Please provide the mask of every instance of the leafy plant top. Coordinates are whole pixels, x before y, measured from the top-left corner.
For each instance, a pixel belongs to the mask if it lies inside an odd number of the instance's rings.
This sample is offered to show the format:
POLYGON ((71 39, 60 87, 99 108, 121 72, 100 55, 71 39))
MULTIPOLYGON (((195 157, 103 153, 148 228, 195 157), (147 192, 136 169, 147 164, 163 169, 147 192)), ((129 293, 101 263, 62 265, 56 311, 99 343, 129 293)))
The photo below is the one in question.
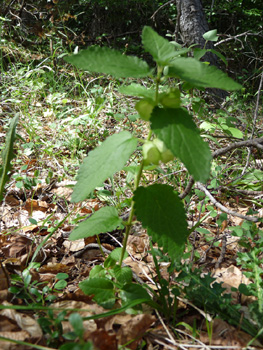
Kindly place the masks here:
MULTIPOLYGON (((145 167, 149 166, 156 167, 161 163, 166 163, 177 158, 183 163, 189 174, 197 181, 205 183, 209 179, 212 156, 208 145, 203 139, 189 111, 184 108, 179 87, 183 88, 185 82, 191 85, 191 89, 209 87, 231 90, 238 90, 241 86, 219 70, 195 59, 184 57, 187 51, 175 45, 159 35, 151 27, 144 27, 142 34, 142 42, 145 50, 151 54, 156 64, 156 71, 151 70, 146 62, 136 57, 126 56, 110 48, 91 47, 65 59, 79 68, 93 72, 100 72, 113 75, 114 77, 133 78, 151 76, 155 82, 155 89, 147 89, 136 82, 120 88, 121 93, 138 97, 135 107, 141 119, 148 123, 148 136, 143 140, 137 140, 133 135, 126 131, 110 136, 98 147, 90 152, 80 168, 71 201, 79 201, 87 199, 96 187, 100 186, 105 180, 124 168, 132 153, 137 149, 138 157, 129 217, 126 222, 122 222, 115 208, 102 208, 77 227, 70 235, 71 240, 87 237, 112 230, 123 224, 126 227, 122 249, 116 249, 118 254, 111 253, 102 266, 95 266, 88 280, 81 282, 80 286, 86 294, 92 294, 97 302, 105 307, 112 308, 116 300, 116 291, 123 305, 134 300, 133 292, 137 297, 142 294, 147 301, 147 293, 143 287, 131 284, 131 272, 122 263, 126 253, 126 245, 135 214, 155 242, 175 261, 182 256, 187 238, 189 234, 184 206, 174 188, 168 185, 158 184, 143 186, 141 181, 145 167), (160 81, 164 82, 169 77, 176 77, 173 86, 164 91, 159 91, 160 81), (136 147, 142 143, 142 152, 136 147)), ((153 303, 150 297, 148 303, 153 303)))

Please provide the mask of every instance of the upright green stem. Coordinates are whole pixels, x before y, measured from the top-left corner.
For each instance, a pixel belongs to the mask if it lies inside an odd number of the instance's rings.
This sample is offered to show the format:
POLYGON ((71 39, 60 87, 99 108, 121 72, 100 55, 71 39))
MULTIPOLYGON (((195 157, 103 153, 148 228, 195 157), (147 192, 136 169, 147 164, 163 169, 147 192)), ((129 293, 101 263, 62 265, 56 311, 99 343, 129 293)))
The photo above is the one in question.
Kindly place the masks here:
MULTIPOLYGON (((121 266, 124 258, 124 255, 126 251, 127 243, 131 227, 134 214, 134 201, 132 201, 131 206, 130 214, 126 225, 125 235, 124 238, 122 250, 120 261, 120 263, 121 266)), ((137 174, 135 179, 134 190, 134 191, 138 188, 144 165, 142 160, 137 174)), ((151 133, 152 132, 148 133, 151 134, 151 133)), ((148 137, 149 139, 149 134, 148 137)))
POLYGON ((97 240, 99 247, 101 253, 104 258, 105 258, 105 254, 102 248, 101 242, 99 236, 100 235, 96 235, 97 240))
POLYGON ((155 98, 155 102, 157 105, 158 101, 159 89, 159 85, 160 83, 163 70, 163 67, 162 66, 158 66, 157 69, 156 85, 155 98))
MULTIPOLYGON (((131 206, 129 217, 127 222, 126 227, 123 244, 121 255, 119 263, 121 267, 124 257, 124 255, 126 251, 127 243, 130 231, 132 224, 134 213, 134 201, 132 201, 131 206)), ((158 66, 157 69, 156 85, 155 100, 156 105, 158 101, 159 87, 160 81, 163 69, 163 67, 158 66)), ((143 159, 140 164, 138 172, 135 179, 134 187, 134 191, 138 188, 142 174, 142 173, 144 165, 143 159)), ((150 140, 152 135, 152 131, 150 129, 147 139, 148 142, 150 140)))

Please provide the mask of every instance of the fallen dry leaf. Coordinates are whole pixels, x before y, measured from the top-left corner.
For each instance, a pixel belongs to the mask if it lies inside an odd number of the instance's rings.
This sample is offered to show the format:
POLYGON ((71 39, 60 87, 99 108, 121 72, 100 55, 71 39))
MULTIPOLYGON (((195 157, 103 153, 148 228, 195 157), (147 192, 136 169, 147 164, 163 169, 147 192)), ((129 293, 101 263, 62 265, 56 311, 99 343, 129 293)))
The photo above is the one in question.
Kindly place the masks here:
MULTIPOLYGON (((33 338, 37 339, 42 337, 42 331, 37 321, 33 318, 25 314, 12 309, 4 309, 0 311, 0 315, 8 318, 14 322, 21 330, 25 331, 33 338)), ((4 302, 3 305, 11 305, 10 303, 4 302)))
MULTIPOLYGON (((1 332, 0 330, 0 336, 2 337, 9 338, 15 340, 22 341, 26 341, 28 338, 28 334, 26 331, 8 332, 1 332)), ((0 340, 0 349, 3 350, 28 350, 28 346, 19 345, 6 341, 0 340)))
POLYGON ((20 257, 25 254, 29 254, 35 246, 34 242, 29 238, 25 236, 18 235, 14 235, 9 237, 9 241, 6 242, 5 246, 2 247, 2 250, 6 258, 16 258, 20 257))
POLYGON ((129 257, 124 260, 124 263, 128 265, 136 275, 145 281, 150 281, 157 275, 155 271, 154 266, 150 266, 152 265, 143 261, 135 261, 130 257, 129 257))
MULTIPOLYGON (((227 293, 232 295, 232 300, 236 302, 237 304, 239 301, 239 292, 235 292, 231 291, 232 286, 233 287, 237 289, 241 283, 248 285, 252 282, 244 275, 240 269, 233 265, 230 266, 226 268, 224 268, 216 269, 214 273, 213 277, 216 278, 216 282, 221 283, 222 281, 222 287, 227 289, 226 290, 226 294, 227 293)), ((252 299, 251 298, 244 295, 241 295, 241 303, 243 304, 248 301, 252 299)))
POLYGON ((84 239, 80 239, 75 241, 70 241, 66 240, 63 242, 63 246, 71 252, 75 252, 80 250, 84 248, 85 246, 85 244, 84 239))
POLYGON ((49 263, 46 265, 44 265, 39 268, 38 272, 41 273, 49 273, 56 274, 60 272, 68 273, 72 267, 67 265, 59 263, 49 263))
POLYGON ((89 339, 92 340, 95 350, 109 350, 109 349, 113 350, 117 350, 118 348, 117 343, 116 334, 110 334, 104 330, 103 329, 99 329, 91 334, 89 339))
POLYGON ((145 234, 144 235, 138 236, 132 236, 132 235, 128 237, 127 249, 130 254, 143 253, 144 253, 149 250, 149 236, 145 234))
POLYGON ((135 350, 139 344, 143 335, 148 329, 156 320, 156 319, 153 315, 147 314, 141 314, 134 316, 128 321, 122 324, 117 334, 118 342, 121 346, 133 340, 135 340, 126 346, 130 349, 135 350))
POLYGON ((11 207, 19 207, 17 206, 21 205, 22 201, 17 198, 16 197, 15 195, 11 194, 9 196, 8 194, 5 198, 5 200, 6 204, 10 206, 11 207))
POLYGON ((54 209, 55 207, 55 205, 53 204, 48 204, 47 202, 33 199, 28 198, 30 199, 27 199, 25 205, 24 204, 24 209, 31 215, 32 212, 35 211, 47 212, 48 209, 54 209))

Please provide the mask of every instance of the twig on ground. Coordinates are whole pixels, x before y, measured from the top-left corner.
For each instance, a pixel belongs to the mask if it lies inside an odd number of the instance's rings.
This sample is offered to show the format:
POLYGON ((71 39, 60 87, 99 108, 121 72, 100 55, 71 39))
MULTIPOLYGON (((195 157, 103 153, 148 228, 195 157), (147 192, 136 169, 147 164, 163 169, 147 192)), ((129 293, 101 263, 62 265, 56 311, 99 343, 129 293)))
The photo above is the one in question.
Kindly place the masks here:
POLYGON ((176 346, 172 345, 170 345, 161 340, 157 339, 155 334, 153 335, 151 335, 152 341, 153 341, 158 344, 164 346, 165 349, 174 350, 178 350, 178 348, 182 349, 183 350, 187 350, 183 347, 179 346, 179 344, 176 344, 176 346))
POLYGON ((183 193, 179 195, 179 197, 180 199, 184 199, 190 192, 195 182, 193 176, 190 176, 189 181, 183 193))
POLYGON ((217 201, 212 195, 206 188, 204 185, 198 182, 196 183, 196 187, 205 193, 209 198, 214 205, 224 212, 230 215, 236 216, 242 218, 242 219, 254 222, 258 222, 260 219, 256 217, 243 215, 239 213, 227 208, 217 201))
POLYGON ((201 345, 197 345, 198 347, 202 346, 202 349, 207 349, 209 350, 209 347, 198 339, 184 331, 180 329, 176 328, 175 331, 184 335, 190 338, 194 341, 198 343, 199 344, 201 345))
POLYGON ((261 138, 258 138, 247 140, 236 142, 231 144, 212 153, 212 157, 215 158, 228 152, 234 149, 242 147, 255 147, 263 150, 263 137, 259 137, 261 138))
MULTIPOLYGON (((236 142, 231 144, 212 153, 212 158, 215 158, 228 152, 234 149, 242 147, 255 147, 260 149, 263 150, 263 137, 259 137, 261 138, 256 138, 254 139, 236 142)), ((190 176, 189 181, 183 193, 182 192, 179 196, 180 199, 184 199, 190 192, 195 182, 192 176, 190 176)))
POLYGON ((174 343, 174 339, 165 323, 161 317, 159 311, 156 309, 155 311, 157 315, 159 320, 167 334, 170 339, 171 342, 174 343))

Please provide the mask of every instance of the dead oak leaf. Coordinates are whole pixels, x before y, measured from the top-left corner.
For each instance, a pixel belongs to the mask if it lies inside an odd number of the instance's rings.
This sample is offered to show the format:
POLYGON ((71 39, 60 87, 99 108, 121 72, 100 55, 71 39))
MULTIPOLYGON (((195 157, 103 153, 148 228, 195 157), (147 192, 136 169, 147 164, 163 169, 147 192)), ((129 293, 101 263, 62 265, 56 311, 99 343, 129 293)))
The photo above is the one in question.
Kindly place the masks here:
MULTIPOLYGON (((140 342, 142 337, 144 334, 155 321, 156 319, 153 315, 147 314, 140 314, 135 316, 134 316, 127 322, 123 323, 118 331, 117 335, 118 343, 121 345, 123 345, 131 341, 132 341, 128 346, 129 349, 135 350, 140 342)), ((126 314, 123 319, 126 320, 126 314)), ((119 317, 119 321, 120 323, 120 319, 119 317)))

